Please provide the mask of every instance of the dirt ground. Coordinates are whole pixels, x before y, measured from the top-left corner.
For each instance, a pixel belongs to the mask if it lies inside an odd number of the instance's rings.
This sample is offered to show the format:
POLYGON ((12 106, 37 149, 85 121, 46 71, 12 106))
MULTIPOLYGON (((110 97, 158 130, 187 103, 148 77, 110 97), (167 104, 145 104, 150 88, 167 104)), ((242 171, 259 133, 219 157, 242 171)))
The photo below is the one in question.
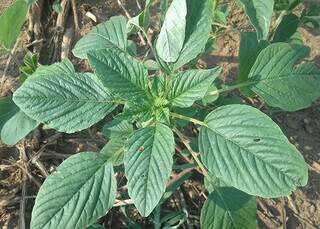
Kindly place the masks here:
MULTIPOLYGON (((0 142, 0 228, 17 228, 25 223, 29 229, 30 216, 35 196, 39 187, 47 175, 51 173, 64 159, 74 153, 88 150, 93 151, 99 151, 106 142, 97 131, 99 123, 88 130, 73 134, 63 134, 50 130, 38 129, 28 136, 24 142, 12 147, 6 146, 0 142)), ((312 107, 296 112, 289 113, 268 109, 256 100, 251 100, 251 105, 260 106, 262 110, 273 118, 289 139, 300 151, 309 165, 309 181, 307 186, 298 189, 287 198, 267 199, 257 198, 259 228, 298 228, 305 229, 320 228, 320 101, 314 103, 312 107)), ((216 42, 214 51, 202 58, 198 63, 203 67, 212 67, 218 65, 222 67, 221 81, 230 82, 236 77, 240 36, 238 31, 228 28, 216 42)), ((194 176, 191 180, 186 182, 177 192, 163 207, 163 213, 169 210, 178 209, 187 209, 189 213, 188 225, 194 228, 199 228, 199 213, 204 200, 204 188, 202 184, 202 177, 194 176)), ((80 30, 76 32, 73 38, 73 43, 89 31, 96 23, 84 15, 88 11, 95 15, 100 23, 112 16, 125 13, 118 5, 116 0, 79 0, 77 4, 80 26, 80 30)), ((311 57, 320 66, 320 31, 309 30, 305 28, 299 28, 305 42, 312 50, 311 57)), ((41 52, 41 64, 49 64, 52 53, 52 38, 55 34, 51 27, 52 23, 50 18, 43 18, 46 24, 44 30, 45 44, 41 52)), ((232 3, 231 11, 228 21, 229 28, 236 27, 241 31, 252 30, 243 12, 232 3)), ((119 208, 115 208, 99 221, 107 228, 125 228, 126 218, 119 208)), ((0 92, 0 96, 10 95, 19 85, 17 78, 19 74, 15 65, 10 63, 6 77, 5 89, 0 92)), ((130 216, 142 225, 142 228, 150 228, 151 224, 150 219, 142 219, 137 212, 129 207, 130 216)), ((132 17, 140 11, 135 0, 123 0, 124 6, 132 17)), ((69 55, 78 71, 90 70, 88 64, 69 55)), ((26 24, 20 38, 19 47, 25 46, 29 42, 26 34, 27 26, 26 24)), ((7 57, 0 57, 0 76, 2 76, 7 62, 7 57)), ((0 4, 0 13, 10 4, 11 0, 3 0, 0 4)), ((23 56, 25 49, 19 48, 17 52, 20 60, 23 56)), ((151 30, 156 31, 158 27, 154 25, 151 30)))

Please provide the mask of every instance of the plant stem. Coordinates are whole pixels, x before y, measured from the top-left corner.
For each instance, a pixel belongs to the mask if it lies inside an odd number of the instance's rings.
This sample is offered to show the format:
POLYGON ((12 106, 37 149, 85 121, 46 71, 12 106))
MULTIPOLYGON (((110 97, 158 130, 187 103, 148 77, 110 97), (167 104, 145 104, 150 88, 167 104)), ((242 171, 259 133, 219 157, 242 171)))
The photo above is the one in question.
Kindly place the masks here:
POLYGON ((254 83, 255 82, 243 82, 245 83, 241 83, 230 86, 228 86, 224 88, 212 91, 207 94, 209 95, 219 95, 221 93, 227 92, 237 89, 248 86, 254 83))
POLYGON ((272 39, 277 28, 281 22, 283 18, 288 12, 285 10, 283 10, 278 17, 272 26, 271 31, 269 35, 268 41, 269 40, 271 40, 271 37, 272 39))
POLYGON ((178 129, 174 127, 173 130, 176 133, 180 140, 185 146, 190 153, 201 170, 204 176, 209 180, 212 185, 215 185, 217 178, 212 178, 212 176, 210 176, 207 170, 198 157, 198 153, 194 152, 190 145, 190 140, 184 135, 178 129))
POLYGON ((158 204, 154 210, 154 228, 157 229, 161 229, 161 204, 159 204, 159 206, 158 204))
POLYGON ((172 117, 187 121, 194 123, 194 124, 203 126, 207 127, 207 124, 206 123, 196 119, 189 117, 179 114, 172 112, 170 112, 170 114, 172 117))

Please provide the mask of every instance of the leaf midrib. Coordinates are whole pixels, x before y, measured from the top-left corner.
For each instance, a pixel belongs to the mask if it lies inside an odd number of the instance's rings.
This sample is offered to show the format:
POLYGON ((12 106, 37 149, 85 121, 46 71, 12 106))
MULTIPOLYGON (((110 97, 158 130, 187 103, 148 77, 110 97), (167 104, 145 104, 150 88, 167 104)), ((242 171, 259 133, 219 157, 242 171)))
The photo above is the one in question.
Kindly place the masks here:
MULTIPOLYGON (((252 155, 258 159, 259 160, 269 165, 269 166, 277 171, 278 171, 282 172, 280 173, 287 177, 292 181, 294 181, 291 183, 297 184, 296 180, 290 176, 286 174, 282 171, 277 168, 272 164, 268 163, 255 154, 250 152, 248 149, 240 145, 236 142, 231 139, 227 138, 226 136, 219 132, 215 130, 208 125, 207 128, 221 137, 232 143, 241 149, 243 149, 243 151, 250 155, 252 155)), ((203 128, 205 128, 204 126, 203 128)))
MULTIPOLYGON (((83 188, 87 186, 86 184, 95 176, 100 169, 105 169, 106 164, 107 165, 105 161, 103 164, 102 164, 98 167, 97 168, 92 174, 92 176, 83 183, 77 191, 72 194, 69 199, 65 201, 65 204, 63 204, 63 208, 59 209, 56 211, 55 212, 51 218, 45 222, 46 223, 42 225, 46 226, 57 214, 57 213, 64 209, 67 203, 71 201, 70 200, 75 196, 75 194, 80 192, 83 188)), ((101 178, 104 179, 104 178, 105 177, 101 178)))

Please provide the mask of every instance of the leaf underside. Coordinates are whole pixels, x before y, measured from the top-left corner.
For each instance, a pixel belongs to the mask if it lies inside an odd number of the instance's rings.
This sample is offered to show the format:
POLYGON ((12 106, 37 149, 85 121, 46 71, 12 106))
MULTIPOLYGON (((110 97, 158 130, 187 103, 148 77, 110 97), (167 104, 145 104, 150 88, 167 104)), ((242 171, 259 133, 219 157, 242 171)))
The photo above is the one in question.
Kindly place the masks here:
POLYGON ((274 0, 238 0, 244 8, 245 12, 249 18, 250 21, 256 30, 258 40, 267 40, 269 31, 269 29, 271 22, 274 5, 274 0))
POLYGON ((187 9, 186 0, 173 0, 166 14, 165 19, 158 37, 156 45, 156 49, 158 54, 164 61, 169 62, 175 62, 179 56, 181 50, 184 42, 185 37, 186 19, 187 9))

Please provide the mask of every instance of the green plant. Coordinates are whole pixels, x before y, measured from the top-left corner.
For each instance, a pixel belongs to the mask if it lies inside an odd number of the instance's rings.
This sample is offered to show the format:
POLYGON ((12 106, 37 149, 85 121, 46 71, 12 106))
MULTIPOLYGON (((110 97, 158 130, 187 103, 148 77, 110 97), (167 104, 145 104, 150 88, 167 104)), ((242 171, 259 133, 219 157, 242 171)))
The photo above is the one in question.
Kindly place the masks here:
MULTIPOLYGON (((180 212, 161 217, 161 205, 191 174, 185 176, 166 187, 172 170, 197 169, 205 176, 204 184, 210 194, 201 211, 201 227, 206 228, 256 228, 256 211, 255 196, 267 198, 287 196, 297 187, 306 185, 308 178, 307 164, 296 148, 291 144, 271 118, 256 108, 243 104, 233 104, 218 106, 218 97, 238 88, 244 95, 260 97, 268 106, 288 111, 300 110, 309 106, 320 94, 320 70, 306 59, 310 50, 299 42, 291 42, 290 38, 297 30, 283 35, 281 25, 290 11, 281 14, 269 34, 274 2, 261 0, 249 1, 239 0, 258 33, 242 33, 239 60, 240 73, 236 84, 220 86, 215 83, 221 68, 187 70, 209 47, 216 32, 221 35, 214 22, 223 23, 222 9, 217 7, 217 1, 207 0, 173 0, 170 6, 162 0, 162 26, 158 37, 154 42, 147 40, 153 55, 146 55, 143 62, 131 55, 126 22, 122 16, 116 16, 97 26, 77 43, 72 53, 77 57, 87 59, 95 73, 77 73, 68 59, 50 66, 39 66, 14 94, 13 100, 26 116, 61 132, 72 133, 85 129, 100 121, 111 112, 115 115, 113 120, 105 125, 102 132, 109 140, 100 153, 84 152, 72 156, 63 162, 52 175, 47 178, 38 193, 33 210, 31 225, 32 229, 55 228, 82 228, 93 224, 112 207, 116 199, 123 198, 126 193, 117 193, 117 182, 113 171, 124 172, 127 179, 128 194, 141 215, 146 217, 152 214, 155 227, 172 226, 172 222, 179 224, 184 222, 186 216, 180 212), (185 146, 186 152, 175 153, 175 145, 185 146), (184 134, 186 125, 198 134, 184 134), (113 112, 117 106, 121 108, 120 113, 113 112), (183 161, 192 162, 188 166, 183 161)), ((144 15, 146 11, 138 17, 127 22, 143 33, 149 23, 144 15)), ((91 228, 100 227, 94 224, 91 228)))

